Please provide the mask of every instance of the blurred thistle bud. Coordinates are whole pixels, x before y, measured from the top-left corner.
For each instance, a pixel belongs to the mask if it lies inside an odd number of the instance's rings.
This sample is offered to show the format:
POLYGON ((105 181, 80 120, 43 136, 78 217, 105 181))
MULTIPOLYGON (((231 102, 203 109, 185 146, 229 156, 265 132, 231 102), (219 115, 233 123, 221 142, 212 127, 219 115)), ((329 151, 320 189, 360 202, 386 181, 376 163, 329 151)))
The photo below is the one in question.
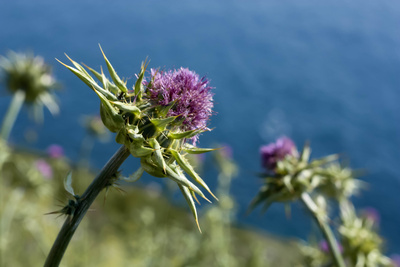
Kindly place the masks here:
MULTIPOLYGON (((281 137, 276 142, 260 148, 262 166, 266 168, 269 172, 261 174, 264 182, 259 192, 250 205, 250 210, 260 203, 264 203, 264 210, 268 208, 273 202, 289 202, 297 200, 304 193, 311 193, 325 197, 332 197, 343 200, 343 196, 348 197, 356 191, 359 186, 359 182, 352 177, 352 173, 350 169, 341 168, 337 162, 338 156, 334 155, 327 156, 319 159, 310 160, 311 148, 306 144, 300 154, 292 140, 286 137, 281 137)), ((319 212, 326 214, 327 204, 319 205, 319 212)))
POLYGON ((357 216, 353 205, 349 202, 342 202, 340 206, 341 224, 339 228, 339 232, 341 236, 341 241, 344 250, 351 262, 351 266, 393 266, 391 261, 389 258, 382 254, 382 250, 383 240, 376 231, 376 227, 371 222, 370 218, 361 216, 357 216))
POLYGON ((374 208, 373 207, 370 207, 363 209, 361 214, 365 219, 369 221, 370 224, 375 224, 373 225, 378 226, 380 222, 380 215, 378 211, 374 208))
POLYGON ((314 244, 315 245, 309 245, 311 244, 301 242, 300 244, 299 242, 299 248, 301 255, 301 264, 295 265, 298 266, 311 267, 330 266, 325 264, 329 262, 329 258, 325 252, 319 247, 314 244))
POLYGON ((189 205, 198 225, 197 213, 194 202, 195 193, 208 200, 199 188, 186 178, 183 172, 187 173, 192 179, 204 188, 215 198, 207 185, 196 172, 185 156, 185 154, 199 154, 214 150, 209 148, 199 148, 195 146, 199 134, 206 131, 210 131, 207 124, 212 113, 213 101, 211 88, 207 79, 201 78, 194 72, 183 68, 172 71, 161 71, 152 69, 148 81, 144 76, 146 71, 147 63, 143 62, 132 91, 128 89, 126 82, 119 77, 104 53, 103 54, 112 81, 108 80, 101 69, 100 73, 88 67, 88 70, 101 82, 100 86, 81 65, 69 58, 73 66, 64 65, 77 76, 97 94, 101 101, 100 110, 101 119, 105 126, 112 132, 117 133, 116 138, 117 142, 126 146, 134 157, 140 158, 141 166, 138 171, 131 175, 133 181, 138 180, 144 171, 155 177, 166 177, 176 182, 189 205), (192 141, 191 145, 188 140, 192 141))
POLYGON ((320 190, 328 197, 336 199, 340 201, 348 199, 352 196, 358 194, 361 188, 365 186, 363 182, 359 180, 354 178, 354 171, 347 167, 343 167, 337 162, 333 162, 324 168, 319 169, 318 172, 321 176, 325 177, 323 185, 321 185, 320 190))
POLYGON ((53 115, 58 113, 59 108, 52 91, 59 86, 52 73, 51 68, 48 64, 45 63, 43 58, 39 56, 34 56, 30 54, 17 53, 10 51, 7 57, 0 57, 0 69, 2 69, 4 81, 8 90, 14 94, 20 91, 24 92, 24 103, 33 105, 35 118, 41 121, 42 117, 42 109, 45 105, 53 115))
POLYGON ((298 157, 298 153, 295 145, 293 141, 286 137, 280 137, 275 143, 271 143, 260 148, 261 160, 262 166, 268 170, 274 171, 277 165, 277 162, 283 160, 287 156, 291 156, 298 157))

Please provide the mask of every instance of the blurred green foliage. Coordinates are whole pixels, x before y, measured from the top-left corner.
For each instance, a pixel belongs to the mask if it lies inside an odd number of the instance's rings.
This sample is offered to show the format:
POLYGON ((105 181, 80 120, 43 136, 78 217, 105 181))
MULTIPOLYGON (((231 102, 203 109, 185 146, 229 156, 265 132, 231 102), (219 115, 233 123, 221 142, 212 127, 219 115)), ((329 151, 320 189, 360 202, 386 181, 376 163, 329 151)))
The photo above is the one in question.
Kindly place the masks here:
MULTIPOLYGON (((182 200, 182 207, 173 204, 157 186, 135 187, 122 185, 123 193, 111 189, 105 199, 104 193, 96 201, 78 229, 63 259, 61 266, 249 266, 292 266, 299 256, 298 247, 293 243, 253 231, 233 227, 235 204, 229 193, 229 185, 232 177, 227 173, 220 172, 218 194, 220 201, 202 209, 200 213, 200 221, 204 234, 200 234, 189 211, 182 200)), ((62 224, 65 217, 44 214, 61 208, 68 202, 68 196, 63 187, 62 182, 72 167, 65 158, 50 158, 44 155, 13 151, 3 143, 0 147, 0 182, 0 222, 0 266, 42 266, 62 224), (52 170, 51 177, 38 166, 38 161, 48 163, 52 170)), ((73 169, 74 192, 81 193, 95 176, 85 168, 73 169)))

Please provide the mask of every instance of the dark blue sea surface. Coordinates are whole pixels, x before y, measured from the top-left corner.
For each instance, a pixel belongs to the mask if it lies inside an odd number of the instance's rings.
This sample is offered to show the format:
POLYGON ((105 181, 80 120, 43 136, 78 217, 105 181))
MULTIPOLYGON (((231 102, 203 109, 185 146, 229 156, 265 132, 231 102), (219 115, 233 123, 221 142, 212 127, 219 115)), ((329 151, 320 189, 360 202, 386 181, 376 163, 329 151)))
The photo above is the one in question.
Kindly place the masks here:
MULTIPOLYGON (((349 0, 219 1, 206 0, 198 1, 98 1, 2 0, 0 4, 0 54, 4 55, 8 50, 29 51, 42 55, 54 68, 55 75, 63 84, 63 89, 58 93, 62 113, 53 119, 46 111, 44 124, 36 127, 28 118, 26 110, 20 115, 10 140, 14 143, 42 149, 56 142, 64 147, 68 156, 77 161, 84 133, 80 123, 81 115, 98 113, 99 102, 96 95, 69 71, 56 62, 55 58, 67 61, 63 53, 98 70, 104 63, 98 46, 99 42, 120 76, 129 78, 132 85, 143 60, 149 56, 151 67, 177 68, 183 66, 207 76, 215 88, 215 114, 210 124, 214 130, 201 136, 200 145, 205 146, 221 143, 232 145, 235 159, 240 166, 240 175, 233 183, 232 193, 239 205, 238 223, 264 229, 279 235, 307 238, 310 223, 300 207, 294 206, 292 218, 288 220, 281 205, 273 205, 266 214, 261 215, 257 211, 246 217, 245 210, 260 186, 255 174, 261 170, 258 152, 260 145, 268 143, 283 134, 293 138, 300 148, 308 139, 313 149, 312 156, 317 157, 340 152, 352 168, 366 170, 363 178, 370 187, 354 200, 358 207, 375 207, 381 213, 381 232, 386 240, 389 253, 400 252, 400 2, 391 0, 349 0), (38 140, 33 144, 25 140, 24 134, 30 128, 38 132, 38 140)), ((118 145, 112 143, 95 145, 92 162, 99 169, 114 152, 118 145)), ((0 119, 5 114, 10 98, 2 87, 0 97, 0 119)), ((124 173, 133 170, 138 166, 137 160, 130 159, 124 165, 124 173)), ((204 179, 214 186, 215 174, 210 171, 204 179)))

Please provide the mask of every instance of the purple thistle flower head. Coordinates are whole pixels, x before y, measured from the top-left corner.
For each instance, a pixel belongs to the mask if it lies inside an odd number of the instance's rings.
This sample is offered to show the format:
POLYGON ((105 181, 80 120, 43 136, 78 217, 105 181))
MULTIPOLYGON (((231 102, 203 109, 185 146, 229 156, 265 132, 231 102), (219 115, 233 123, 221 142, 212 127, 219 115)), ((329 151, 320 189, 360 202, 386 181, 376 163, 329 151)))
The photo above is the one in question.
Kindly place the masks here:
MULTIPOLYGON (((212 113, 213 103, 213 95, 211 92, 212 87, 209 86, 209 81, 204 77, 199 79, 199 75, 189 69, 181 67, 179 70, 160 71, 156 69, 151 69, 151 75, 150 82, 144 82, 148 90, 148 95, 151 100, 155 101, 157 105, 166 106, 174 104, 172 108, 168 112, 167 116, 177 116, 179 115, 183 117, 183 122, 181 128, 182 131, 201 129, 207 129, 207 123, 212 113)), ((198 137, 196 136, 192 138, 194 144, 197 141, 198 137)))
POLYGON ((62 146, 55 144, 51 145, 47 148, 47 153, 48 153, 50 157, 55 158, 60 158, 64 156, 64 150, 62 146))
POLYGON ((261 156, 262 166, 269 170, 274 170, 276 166, 278 161, 282 160, 288 155, 293 155, 293 156, 297 154, 296 146, 292 140, 286 137, 281 137, 275 142, 277 143, 271 143, 260 148, 260 152, 261 156))
POLYGON ((53 175, 53 172, 52 168, 46 161, 42 159, 39 159, 35 161, 35 166, 38 171, 42 174, 44 178, 49 179, 51 179, 53 175))
POLYGON ((400 267, 400 254, 393 254, 395 255, 391 255, 391 258, 390 256, 393 265, 396 267, 400 267))

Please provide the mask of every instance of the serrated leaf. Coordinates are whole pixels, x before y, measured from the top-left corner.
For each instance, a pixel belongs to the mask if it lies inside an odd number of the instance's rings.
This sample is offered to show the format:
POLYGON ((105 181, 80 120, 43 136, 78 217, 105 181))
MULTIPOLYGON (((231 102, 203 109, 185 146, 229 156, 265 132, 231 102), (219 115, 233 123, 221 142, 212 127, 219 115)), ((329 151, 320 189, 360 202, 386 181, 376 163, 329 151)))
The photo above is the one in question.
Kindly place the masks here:
POLYGON ((69 173, 65 179, 64 180, 64 189, 73 196, 75 196, 75 195, 72 185, 72 172, 69 172, 69 173))
POLYGON ((198 221, 198 217, 196 208, 195 203, 191 194, 191 191, 186 187, 179 184, 178 185, 189 206, 195 219, 197 226, 201 234, 201 229, 198 221))
POLYGON ((127 93, 128 90, 127 89, 125 84, 120 78, 105 55, 100 45, 99 46, 105 60, 107 67, 111 77, 115 84, 122 92, 127 93))
POLYGON ((217 200, 219 199, 212 193, 212 192, 204 181, 195 171, 188 161, 178 152, 172 149, 168 150, 170 151, 172 155, 175 159, 181 168, 187 173, 198 183, 202 186, 217 200))

